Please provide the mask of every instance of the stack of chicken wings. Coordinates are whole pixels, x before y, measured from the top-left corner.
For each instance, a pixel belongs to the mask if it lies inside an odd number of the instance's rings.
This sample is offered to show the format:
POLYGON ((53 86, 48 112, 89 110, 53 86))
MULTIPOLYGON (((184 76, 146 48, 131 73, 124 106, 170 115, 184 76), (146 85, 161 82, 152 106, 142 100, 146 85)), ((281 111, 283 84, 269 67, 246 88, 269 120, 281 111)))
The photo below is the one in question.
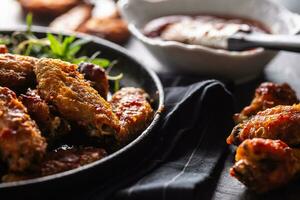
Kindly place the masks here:
POLYGON ((289 182, 300 174, 300 104, 295 93, 288 84, 262 83, 256 90, 255 96, 250 105, 246 107, 238 114, 234 116, 236 124, 227 140, 228 144, 238 145, 234 165, 230 170, 230 174, 235 177, 249 188, 257 192, 266 192, 284 185, 289 182))
POLYGON ((31 57, 5 53, 0 55, 0 168, 4 173, 0 174, 2 182, 23 180, 57 173, 76 168, 100 159, 107 155, 111 145, 119 148, 128 143, 146 128, 152 119, 154 112, 148 100, 148 94, 142 89, 133 87, 123 88, 112 95, 111 101, 106 99, 109 90, 109 86, 105 72, 98 66, 88 63, 84 63, 80 66, 56 59, 44 58, 39 59, 31 57), (93 73, 100 76, 95 77, 87 70, 87 66, 91 67, 93 73), (110 137, 110 143, 99 142, 105 140, 110 137), (81 138, 74 143, 74 138, 81 138))

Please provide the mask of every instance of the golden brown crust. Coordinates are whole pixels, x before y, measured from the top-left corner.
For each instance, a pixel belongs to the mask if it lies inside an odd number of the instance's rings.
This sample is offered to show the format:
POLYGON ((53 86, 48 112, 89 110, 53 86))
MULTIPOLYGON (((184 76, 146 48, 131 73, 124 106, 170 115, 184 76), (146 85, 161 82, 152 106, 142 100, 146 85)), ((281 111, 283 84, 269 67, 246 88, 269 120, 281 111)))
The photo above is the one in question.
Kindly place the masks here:
POLYGON ((119 131, 119 122, 117 116, 113 113, 110 105, 99 95, 97 91, 90 86, 90 85, 77 70, 77 65, 75 65, 55 59, 41 58, 38 63, 35 70, 38 83, 38 91, 42 98, 47 102, 55 106, 60 114, 62 116, 68 120, 74 121, 83 126, 89 129, 89 135, 99 137, 107 135, 113 135, 114 133, 119 131))
POLYGON ((28 12, 32 12, 35 16, 36 15, 47 17, 57 16, 64 13, 73 7, 79 4, 81 0, 19 0, 19 2, 24 10, 28 12))
POLYGON ((231 168, 230 172, 231 176, 235 177, 251 189, 257 192, 265 192, 283 185, 289 182, 293 178, 294 178, 299 169, 297 165, 298 159, 294 154, 295 152, 284 143, 279 140, 272 140, 257 138, 250 140, 246 140, 238 147, 236 155, 236 161, 235 165, 231 168))
POLYGON ((34 66, 37 60, 37 59, 29 56, 25 56, 9 54, 0 54, 0 86, 10 88, 10 89, 19 91, 32 85, 35 81, 35 75, 33 71, 34 66))
POLYGON ((255 96, 250 105, 244 108, 241 112, 242 113, 235 114, 234 119, 236 123, 239 123, 248 118, 254 115, 260 111, 266 110, 267 108, 271 108, 278 105, 292 105, 298 103, 299 101, 294 90, 287 84, 285 83, 281 84, 277 84, 268 82, 264 82, 266 83, 263 83, 256 89, 255 96))
POLYGON ((148 126, 153 117, 154 112, 151 106, 147 100, 148 94, 143 90, 138 88, 129 87, 123 88, 114 94, 110 102, 112 106, 114 112, 120 120, 120 128, 121 126, 120 132, 117 133, 117 139, 119 143, 124 144, 128 143, 132 139, 136 137, 143 130, 148 126))
POLYGON ((0 87, 0 150, 1 160, 7 164, 9 171, 20 172, 33 167, 42 159, 45 153, 46 147, 46 141, 42 136, 34 121, 30 117, 27 113, 27 109, 25 107, 16 97, 15 93, 7 88, 0 87))
POLYGON ((290 106, 278 106, 259 112, 254 116, 248 120, 246 120, 234 127, 234 128, 231 134, 227 139, 227 144, 233 144, 237 145, 247 139, 256 138, 275 139, 279 139, 291 146, 300 144, 300 104, 290 106))
POLYGON ((129 31, 127 27, 127 23, 122 20, 123 19, 113 18, 105 18, 101 19, 95 18, 91 18, 78 29, 79 33, 80 32, 91 34, 99 37, 104 38, 113 42, 121 44, 126 42, 129 39, 130 35, 129 31))

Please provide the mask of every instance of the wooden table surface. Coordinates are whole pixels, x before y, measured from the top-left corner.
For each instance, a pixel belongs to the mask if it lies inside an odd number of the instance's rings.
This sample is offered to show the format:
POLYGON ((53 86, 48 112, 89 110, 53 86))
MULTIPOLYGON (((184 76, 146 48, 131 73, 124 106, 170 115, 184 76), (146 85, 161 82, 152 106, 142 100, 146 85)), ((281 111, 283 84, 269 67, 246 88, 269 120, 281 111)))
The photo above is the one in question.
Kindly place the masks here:
MULTIPOLYGON (((261 77, 255 80, 240 85, 235 88, 235 93, 237 101, 239 104, 237 109, 249 102, 254 91, 254 89, 260 82, 265 80, 277 82, 288 82, 296 91, 299 98, 300 96, 300 54, 284 52, 280 52, 276 58, 269 63, 261 77)), ((221 200, 230 199, 300 199, 300 187, 296 187, 299 183, 293 184, 287 188, 273 194, 265 196, 257 196, 247 190, 244 186, 234 179, 229 176, 229 169, 233 162, 233 153, 228 153, 224 166, 219 172, 219 178, 215 185, 215 189, 211 197, 213 199, 223 199, 221 200)), ((15 25, 25 24, 24 17, 18 3, 13 0, 1 0, 0 11, 0 27, 9 27, 15 25)), ((144 46, 133 38, 124 46, 141 62, 158 72, 162 72, 167 71, 148 51, 144 46)), ((276 1, 286 3, 289 8, 300 13, 300 0, 273 0, 276 1)), ((42 25, 46 23, 37 23, 35 19, 34 23, 38 25, 42 25)))

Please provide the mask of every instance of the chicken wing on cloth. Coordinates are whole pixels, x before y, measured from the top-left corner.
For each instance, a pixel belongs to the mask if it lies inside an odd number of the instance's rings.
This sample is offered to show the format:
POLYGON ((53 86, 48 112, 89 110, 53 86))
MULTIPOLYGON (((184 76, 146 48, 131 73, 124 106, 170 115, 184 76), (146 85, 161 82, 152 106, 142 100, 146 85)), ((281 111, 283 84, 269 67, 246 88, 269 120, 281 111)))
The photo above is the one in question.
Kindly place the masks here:
POLYGON ((10 54, 0 54, 0 86, 10 88, 10 89, 19 91, 22 89, 27 88, 33 84, 35 80, 35 75, 33 69, 37 59, 29 56, 16 55, 10 54))
POLYGON ((227 144, 233 144, 237 145, 247 139, 256 138, 275 139, 279 139, 291 146, 300 144, 300 103, 292 106, 278 106, 259 112, 254 116, 248 120, 246 120, 234 127, 231 134, 227 139, 227 144))
POLYGON ((40 132, 34 121, 33 121, 27 113, 27 109, 25 107, 17 98, 14 92, 4 87, 0 87, 0 157, 3 162, 7 164, 9 171, 20 172, 32 168, 39 163, 39 162, 43 157, 45 153, 47 144, 44 138, 42 137, 40 132))
POLYGON ((136 137, 138 133, 146 128, 152 119, 154 114, 153 110, 151 106, 147 100, 148 94, 143 90, 138 88, 128 87, 127 88, 123 88, 114 94, 110 102, 112 106, 114 112, 118 117, 120 121, 120 132, 117 133, 117 139, 121 144, 125 144, 132 139, 136 137))
POLYGON ((265 192, 278 187, 284 185, 290 181, 298 175, 300 171, 300 149, 293 149, 283 142, 279 140, 273 140, 258 138, 245 140, 238 148, 236 155, 236 162, 230 171, 230 174, 235 177, 251 189, 257 192, 265 192))
POLYGON ((41 58, 37 63, 35 70, 38 84, 37 89, 42 98, 52 105, 56 107, 61 116, 69 120, 76 122, 80 125, 87 128, 89 135, 99 137, 107 135, 113 135, 119 131, 119 121, 116 115, 112 111, 111 105, 102 98, 95 89, 93 89, 90 85, 77 70, 78 66, 56 59, 41 58))
POLYGON ((234 119, 236 123, 239 123, 245 120, 254 115, 260 111, 266 110, 266 109, 274 107, 278 105, 292 105, 298 103, 299 101, 297 98, 295 91, 287 84, 285 83, 281 84, 277 84, 268 82, 264 82, 266 83, 263 83, 256 89, 255 96, 250 105, 244 108, 241 112, 242 113, 235 114, 234 119))

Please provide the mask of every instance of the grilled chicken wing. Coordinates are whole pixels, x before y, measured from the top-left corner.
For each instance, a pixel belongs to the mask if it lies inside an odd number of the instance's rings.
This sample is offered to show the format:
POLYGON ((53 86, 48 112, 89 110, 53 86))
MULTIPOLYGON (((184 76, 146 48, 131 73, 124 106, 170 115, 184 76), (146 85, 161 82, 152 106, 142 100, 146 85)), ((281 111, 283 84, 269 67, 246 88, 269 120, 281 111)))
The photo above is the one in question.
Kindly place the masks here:
POLYGON ((19 96, 19 100, 27 107, 28 112, 33 120, 37 123, 42 132, 43 135, 50 141, 54 140, 68 134, 70 132, 71 128, 70 124, 65 120, 59 116, 55 115, 56 112, 54 107, 49 105, 38 95, 37 90, 33 90, 29 89, 28 90, 26 94, 22 94, 19 96))
POLYGON ((49 153, 45 157, 45 159, 37 169, 29 174, 27 173, 10 173, 3 176, 2 179, 3 182, 8 182, 17 181, 34 178, 44 176, 50 175, 66 171, 77 168, 84 165, 88 164, 101 159, 106 156, 106 151, 103 149, 91 147, 83 147, 79 148, 71 147, 62 147, 49 153))
POLYGON ((0 157, 3 162, 7 164, 9 171, 20 172, 33 167, 38 164, 43 157, 45 153, 46 147, 46 141, 42 136, 34 121, 30 117, 27 113, 27 109, 25 107, 17 98, 14 92, 8 89, 9 88, 0 87, 0 157))
POLYGON ((101 137, 107 135, 112 135, 119 131, 119 121, 116 115, 112 111, 111 106, 99 95, 97 91, 90 86, 90 85, 77 70, 77 66, 57 59, 53 59, 41 58, 37 64, 35 69, 38 85, 38 91, 42 98, 46 100, 46 102, 56 107, 61 116, 68 120, 74 121, 88 129, 88 134, 91 136, 101 137))
POLYGON ((236 162, 229 172, 234 177, 235 177, 243 183, 249 188, 258 192, 265 192, 278 187, 284 185, 300 173, 300 149, 293 149, 283 142, 279 140, 272 140, 266 139, 257 138, 245 140, 238 148, 236 155, 236 162))
POLYGON ((107 98, 107 96, 109 89, 109 84, 107 76, 105 70, 101 67, 91 63, 82 62, 84 63, 80 63, 79 66, 78 71, 83 74, 85 79, 89 81, 92 87, 97 90, 100 95, 105 99, 107 98))
POLYGON ((57 16, 64 13, 73 7, 79 4, 81 0, 19 0, 20 4, 21 4, 22 8, 28 12, 32 12, 33 14, 45 17, 50 17, 57 16))
POLYGON ((25 89, 32 85, 35 81, 35 75, 33 71, 34 66, 37 60, 37 59, 32 57, 26 56, 17 55, 9 54, 0 54, 0 86, 7 87, 18 92, 25 89))
POLYGON ((93 17, 90 19, 79 28, 78 31, 81 32, 94 35, 100 37, 104 38, 113 42, 121 44, 126 42, 129 39, 130 35, 126 22, 125 23, 122 19, 116 18, 97 18, 93 17))
POLYGON ((268 82, 264 83, 263 83, 256 89, 255 96, 250 105, 244 108, 241 112, 242 113, 235 114, 234 119, 236 123, 239 123, 248 118, 254 115, 260 111, 279 105, 292 105, 298 103, 299 101, 297 98, 295 91, 287 84, 286 83, 282 84, 278 84, 268 82))
POLYGON ((151 106, 147 100, 148 95, 144 90, 137 88, 130 87, 126 88, 123 88, 114 94, 110 102, 111 106, 112 104, 113 112, 116 114, 120 121, 120 132, 117 133, 117 139, 120 144, 125 144, 129 142, 133 138, 137 136, 141 131, 147 127, 153 117, 153 110, 151 106))
POLYGON ((55 19, 49 26, 54 29, 61 31, 77 31, 80 26, 88 20, 92 16, 92 12, 93 6, 92 6, 88 4, 82 4, 73 8, 67 12, 60 16, 55 19))
POLYGON ((254 138, 279 139, 291 146, 300 144, 300 103, 292 106, 277 106, 257 113, 256 115, 249 119, 244 121, 236 126, 234 128, 231 134, 227 139, 227 144, 233 144, 237 145, 247 139, 254 138))

